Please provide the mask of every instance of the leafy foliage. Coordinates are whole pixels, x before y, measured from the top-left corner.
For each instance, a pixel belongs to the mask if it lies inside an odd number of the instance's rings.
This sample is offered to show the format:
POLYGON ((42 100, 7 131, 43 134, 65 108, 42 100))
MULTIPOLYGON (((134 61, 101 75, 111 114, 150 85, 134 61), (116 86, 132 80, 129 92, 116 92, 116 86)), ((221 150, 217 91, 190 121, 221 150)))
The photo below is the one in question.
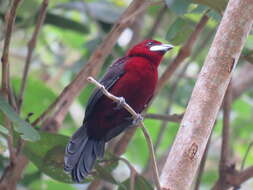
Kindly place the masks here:
MULTIPOLYGON (((21 136, 24 140, 35 141, 39 140, 40 137, 37 131, 28 123, 20 118, 18 115, 8 103, 2 95, 0 95, 0 108, 3 113, 12 121, 14 125, 14 129, 19 133, 21 133, 21 136)), ((3 132, 3 128, 1 131, 3 132)))
POLYGON ((26 143, 24 148, 24 152, 28 157, 40 170, 41 171, 54 179, 68 183, 72 183, 71 177, 68 175, 63 171, 64 165, 63 156, 64 158, 65 147, 67 143, 69 138, 65 136, 57 134, 53 134, 45 132, 40 132, 41 139, 38 141, 34 143, 26 143))

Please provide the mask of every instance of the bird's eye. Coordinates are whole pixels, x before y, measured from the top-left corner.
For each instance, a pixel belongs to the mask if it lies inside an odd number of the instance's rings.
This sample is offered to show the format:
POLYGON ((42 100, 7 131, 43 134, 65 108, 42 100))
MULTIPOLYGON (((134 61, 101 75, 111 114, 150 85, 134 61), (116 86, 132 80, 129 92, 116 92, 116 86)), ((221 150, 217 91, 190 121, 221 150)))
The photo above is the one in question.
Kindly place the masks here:
POLYGON ((153 42, 148 42, 147 45, 150 46, 154 44, 153 42))

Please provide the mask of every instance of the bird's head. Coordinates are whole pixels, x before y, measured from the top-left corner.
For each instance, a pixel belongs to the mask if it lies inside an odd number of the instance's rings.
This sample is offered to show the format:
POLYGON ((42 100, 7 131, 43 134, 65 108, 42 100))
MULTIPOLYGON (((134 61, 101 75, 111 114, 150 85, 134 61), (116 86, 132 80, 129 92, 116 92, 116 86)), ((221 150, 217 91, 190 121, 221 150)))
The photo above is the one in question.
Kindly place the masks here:
POLYGON ((156 64, 158 65, 160 62, 162 58, 165 53, 173 48, 173 46, 168 44, 164 44, 158 41, 154 40, 144 40, 144 41, 136 45, 128 51, 128 56, 140 56, 145 57, 151 60, 156 64))

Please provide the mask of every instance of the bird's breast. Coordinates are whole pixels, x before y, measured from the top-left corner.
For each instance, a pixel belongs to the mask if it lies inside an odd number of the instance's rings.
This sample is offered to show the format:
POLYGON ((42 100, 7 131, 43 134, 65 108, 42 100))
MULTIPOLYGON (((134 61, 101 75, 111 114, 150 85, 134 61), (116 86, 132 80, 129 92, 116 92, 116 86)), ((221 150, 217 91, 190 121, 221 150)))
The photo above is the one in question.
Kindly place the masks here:
POLYGON ((129 70, 126 70, 125 74, 120 78, 111 90, 111 94, 112 93, 117 96, 121 96, 125 98, 126 102, 138 112, 141 112, 145 104, 146 104, 153 94, 156 86, 157 78, 157 70, 150 65, 143 65, 139 64, 141 65, 136 65, 129 70))

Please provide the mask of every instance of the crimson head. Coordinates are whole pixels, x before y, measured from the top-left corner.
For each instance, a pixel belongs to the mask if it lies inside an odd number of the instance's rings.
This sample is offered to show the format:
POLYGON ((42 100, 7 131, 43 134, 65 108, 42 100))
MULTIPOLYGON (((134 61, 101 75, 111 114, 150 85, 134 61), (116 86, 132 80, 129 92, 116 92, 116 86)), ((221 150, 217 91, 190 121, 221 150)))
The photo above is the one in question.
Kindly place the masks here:
POLYGON ((144 41, 136 45, 128 51, 128 56, 141 56, 146 57, 151 60, 152 60, 152 62, 159 64, 162 58, 165 53, 173 48, 173 46, 168 44, 164 44, 158 41, 154 40, 144 40, 144 41))

